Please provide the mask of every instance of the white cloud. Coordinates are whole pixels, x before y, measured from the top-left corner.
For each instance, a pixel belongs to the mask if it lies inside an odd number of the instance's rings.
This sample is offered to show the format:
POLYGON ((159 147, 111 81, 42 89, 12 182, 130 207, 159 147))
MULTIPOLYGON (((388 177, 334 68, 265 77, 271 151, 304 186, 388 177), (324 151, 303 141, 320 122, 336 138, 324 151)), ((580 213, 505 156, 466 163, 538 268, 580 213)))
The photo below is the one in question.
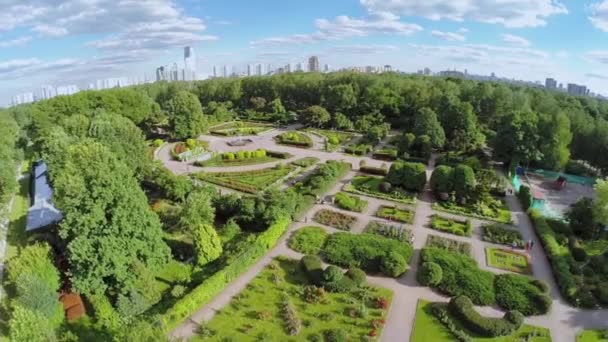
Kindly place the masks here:
POLYGON ((17 38, 11 40, 1 41, 0 42, 0 48, 5 48, 9 47, 22 46, 26 44, 32 40, 32 36, 25 36, 17 38))
POLYGON ((43 36, 50 37, 61 37, 67 35, 68 33, 67 29, 60 27, 43 24, 41 24, 33 27, 31 30, 38 33, 43 36))
POLYGON ((585 76, 589 78, 593 78, 601 80, 608 80, 608 75, 599 74, 595 73, 586 73, 585 76))
POLYGON ((604 1, 592 3, 589 7, 590 12, 589 19, 595 27, 603 31, 608 32, 608 0, 602 0, 604 1))
POLYGON ((396 46, 392 45, 343 45, 339 46, 335 46, 329 49, 329 53, 355 54, 370 54, 383 53, 391 51, 396 51, 400 49, 396 46))
POLYGON ((467 39, 464 35, 457 33, 452 32, 448 32, 433 30, 431 33, 432 36, 448 41, 464 41, 467 39))
POLYGON ((416 0, 360 0, 361 4, 371 12, 384 11, 407 16, 420 16, 435 20, 447 19, 455 21, 471 20, 491 24, 501 24, 507 27, 530 27, 545 26, 547 18, 554 15, 569 13, 566 8, 559 0, 519 0, 499 1, 477 0, 428 0, 424 1, 416 0))
POLYGON ((529 47, 531 44, 531 42, 523 37, 510 34, 503 34, 502 36, 504 42, 514 46, 529 47))
POLYGON ((461 33, 468 33, 469 31, 469 29, 467 28, 461 27, 463 28, 459 28, 458 32, 461 33))
POLYGON ((595 50, 597 51, 590 51, 584 54, 584 58, 589 61, 602 64, 608 64, 608 50, 603 50, 605 51, 599 50, 595 50))
POLYGON ((353 18, 346 16, 338 16, 332 21, 325 19, 316 19, 315 24, 318 31, 311 34, 296 34, 288 36, 275 37, 254 41, 251 44, 255 46, 260 45, 272 45, 292 43, 310 43, 331 40, 338 40, 353 37, 360 37, 378 33, 387 34, 410 35, 423 29, 418 25, 409 23, 401 22, 399 17, 390 13, 384 12, 376 12, 366 18, 360 19, 353 18))

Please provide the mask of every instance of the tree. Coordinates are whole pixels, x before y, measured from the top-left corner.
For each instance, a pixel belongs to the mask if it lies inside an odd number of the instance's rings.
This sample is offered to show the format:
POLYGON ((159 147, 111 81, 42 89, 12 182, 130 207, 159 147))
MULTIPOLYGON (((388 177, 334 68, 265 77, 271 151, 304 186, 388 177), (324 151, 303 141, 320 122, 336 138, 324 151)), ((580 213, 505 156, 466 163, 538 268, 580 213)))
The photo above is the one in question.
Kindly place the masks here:
POLYGON ((564 168, 568 162, 570 157, 570 153, 569 146, 572 140, 572 135, 570 125, 570 121, 564 113, 555 112, 540 118, 539 127, 540 142, 539 150, 542 155, 541 163, 543 167, 554 170, 560 170, 564 168))
POLYGON ((434 169, 430 179, 430 185, 432 190, 438 193, 448 193, 453 191, 453 168, 449 166, 445 165, 440 165, 434 169))
POLYGON ((210 224, 202 224, 195 228, 192 228, 191 233, 193 236, 194 244, 197 256, 197 261, 198 265, 202 266, 220 257, 222 253, 222 246, 221 241, 215 229, 210 224))
POLYGON ((315 127, 322 127, 331 120, 331 116, 328 111, 324 108, 318 105, 314 105, 307 108, 301 112, 299 118, 301 122, 305 124, 309 124, 315 127))
POLYGON ((58 291, 60 287, 60 276, 58 271, 52 261, 50 245, 46 244, 39 243, 30 245, 23 248, 19 254, 14 258, 9 260, 8 265, 8 280, 17 287, 19 278, 25 275, 30 276, 34 276, 48 288, 54 292, 58 291))
POLYGON ((408 154, 412 152, 412 149, 416 139, 415 135, 411 133, 406 133, 401 136, 400 137, 397 143, 398 151, 399 151, 399 155, 403 155, 404 153, 408 153, 408 154))
POLYGON ((9 322, 10 332, 9 330, 10 341, 17 342, 49 342, 56 341, 55 331, 48 321, 42 314, 29 310, 18 305, 14 305, 9 322))
POLYGON ((160 270, 169 261, 169 249, 163 240, 163 236, 159 219, 148 206, 147 199, 130 170, 122 163, 104 146, 99 143, 87 140, 69 147, 65 154, 65 164, 60 170, 51 170, 55 185, 56 204, 63 212, 64 218, 59 227, 59 235, 67 247, 67 253, 71 268, 70 279, 74 290, 84 294, 101 293, 111 290, 121 293, 128 290, 136 279, 136 275, 131 270, 136 260, 152 270, 160 270))
POLYGON ((215 210, 212 205, 212 197, 207 193, 200 191, 193 191, 188 197, 184 203, 180 216, 180 222, 183 229, 195 228, 204 224, 212 224, 215 217, 215 210))
POLYGON ((330 110, 334 112, 348 112, 357 105, 357 97, 353 88, 352 84, 338 84, 329 86, 327 90, 327 95, 324 96, 324 102, 326 107, 330 110))
POLYGON ((427 180, 426 177, 426 168, 424 164, 418 163, 405 162, 400 160, 398 160, 392 164, 386 177, 386 180, 393 185, 402 187, 406 189, 419 192, 423 190, 427 180))
POLYGON ((519 160, 532 161, 540 159, 540 153, 538 149, 539 143, 539 139, 537 126, 538 122, 538 116, 535 112, 529 111, 514 111, 502 117, 493 144, 496 156, 508 164, 514 159, 519 160))
POLYGON ((280 98, 275 98, 275 99, 271 101, 268 105, 270 113, 277 114, 285 113, 286 111, 285 107, 284 107, 280 98))
POLYGON ((453 173, 453 183, 454 189, 456 196, 459 200, 465 200, 471 197, 476 185, 476 181, 475 174, 472 168, 466 165, 461 165, 455 166, 453 173))
POLYGON ((603 180, 597 180, 596 184, 594 187, 596 195, 596 201, 594 207, 594 215, 599 223, 605 227, 608 226, 608 178, 603 180))
POLYGON ((572 205, 566 215, 570 223, 570 226, 574 234, 586 238, 593 238, 598 233, 600 228, 595 219, 594 214, 594 205, 592 199, 584 197, 572 205))
POLYGON ((445 142, 445 134, 443 128, 437 118, 437 114, 432 110, 425 107, 420 110, 415 117, 414 122, 413 133, 418 136, 423 135, 429 136, 432 146, 436 148, 442 148, 445 142))
POLYGON ((206 120, 203 114, 201 105, 198 98, 192 93, 184 91, 180 91, 169 101, 168 108, 170 121, 175 137, 179 139, 193 138, 204 132, 206 128, 206 120))
POLYGON ((351 120, 341 112, 336 112, 333 117, 332 124, 332 125, 335 129, 342 130, 352 130, 353 128, 353 124, 351 120))
POLYGON ((57 290, 51 288, 43 281, 36 276, 31 274, 23 274, 17 279, 16 286, 17 297, 15 299, 15 303, 24 308, 40 314, 48 320, 50 324, 56 327, 60 325, 64 317, 64 311, 62 306, 58 299, 57 290))
POLYGON ((375 125, 369 128, 365 135, 366 135, 367 140, 376 143, 380 143, 388 134, 390 130, 390 125, 385 123, 380 125, 375 125))

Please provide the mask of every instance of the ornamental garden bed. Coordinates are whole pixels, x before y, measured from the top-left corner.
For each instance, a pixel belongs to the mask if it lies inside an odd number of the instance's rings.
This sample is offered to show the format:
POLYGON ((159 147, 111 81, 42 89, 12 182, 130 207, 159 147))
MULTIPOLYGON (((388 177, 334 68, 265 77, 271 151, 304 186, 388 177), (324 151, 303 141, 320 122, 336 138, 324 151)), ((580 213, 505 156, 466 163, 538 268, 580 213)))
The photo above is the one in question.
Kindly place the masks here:
POLYGON ((234 136, 253 135, 257 135, 274 129, 274 126, 272 124, 252 122, 242 121, 234 121, 214 126, 210 128, 210 134, 214 135, 225 136, 234 136))
POLYGON ((431 216, 431 228, 440 231, 460 236, 472 236, 472 225, 469 219, 464 221, 443 217, 435 214, 431 216))
POLYGON ((212 341, 296 341, 357 341, 368 340, 375 341, 381 334, 389 307, 392 300, 392 292, 386 289, 371 287, 355 287, 339 292, 330 292, 321 287, 317 287, 297 260, 285 259, 281 258, 274 261, 268 266, 240 293, 233 298, 230 304, 219 310, 211 321, 199 327, 199 334, 197 340, 212 341))
POLYGON ((224 167, 237 166, 252 165, 272 162, 280 160, 261 148, 257 150, 245 150, 234 152, 217 153, 210 159, 203 161, 195 162, 195 166, 208 167, 224 167))
POLYGON ((364 233, 379 235, 399 241, 407 243, 411 243, 412 231, 400 225, 392 224, 387 223, 382 221, 370 221, 365 228, 364 233))
POLYGON ((503 223, 511 223, 511 213, 504 201, 500 200, 501 206, 497 207, 483 206, 482 213, 474 208, 466 206, 460 206, 451 202, 437 202, 432 205, 432 209, 436 210, 466 216, 503 223))
POLYGON ((308 129, 306 131, 316 135, 325 139, 326 143, 325 149, 328 151, 334 151, 338 149, 342 145, 348 143, 354 139, 356 135, 354 133, 341 131, 324 130, 314 129, 308 129))
POLYGON ((395 148, 385 148, 381 149, 375 150, 372 156, 375 159, 389 161, 393 161, 397 159, 398 157, 398 150, 395 148))
POLYGON ((288 246, 293 250, 305 254, 312 254, 314 255, 319 254, 328 236, 328 234, 323 228, 314 226, 307 226, 296 231, 291 235, 288 241, 288 246))
POLYGON ((396 221, 404 223, 412 224, 413 222, 415 213, 411 210, 402 208, 398 208, 393 206, 386 206, 382 205, 378 210, 375 215, 378 217, 386 219, 392 221, 396 221))
POLYGON ((384 184, 382 183, 387 183, 383 177, 365 176, 361 175, 354 178, 351 183, 347 184, 343 189, 344 191, 357 194, 383 199, 406 204, 416 204, 416 198, 414 194, 399 188, 384 184), (381 190, 389 190, 384 192, 381 190))
POLYGON ((264 190, 300 169, 290 165, 279 165, 276 167, 258 170, 237 172, 198 173, 194 176, 203 181, 221 186, 248 193, 257 193, 264 190))
POLYGON ((449 312, 441 319, 447 322, 452 322, 453 329, 458 330, 469 336, 471 342, 481 342, 485 341, 490 342, 516 342, 520 341, 537 342, 552 342, 549 329, 525 324, 520 327, 517 331, 507 336, 493 337, 483 337, 465 328, 462 322, 452 315, 447 309, 447 304, 433 303, 423 300, 419 300, 416 310, 416 316, 410 342, 447 342, 458 341, 457 336, 433 313, 432 309, 434 305, 443 305, 444 309, 449 312))
POLYGON ((529 263, 527 255, 513 251, 504 249, 487 247, 485 250, 486 254, 486 261, 488 266, 518 273, 527 274, 531 274, 531 266, 529 263))
POLYGON ((368 202, 364 200, 357 196, 351 195, 344 192, 340 192, 335 195, 334 200, 335 205, 341 209, 360 213, 364 211, 368 206, 368 202))
POLYGON ((483 226, 483 240, 490 242, 509 246, 513 246, 514 242, 516 247, 520 248, 524 248, 524 243, 523 238, 520 232, 513 229, 509 229, 505 228, 498 224, 492 224, 483 226))
POLYGON ((317 222, 337 229, 341 230, 350 231, 357 221, 358 221, 356 217, 348 215, 334 211, 326 209, 322 209, 317 211, 313 219, 317 222))
POLYGON ((175 143, 171 150, 171 155, 173 159, 183 161, 189 158, 191 159, 196 157, 206 152, 209 148, 209 144, 207 141, 192 139, 188 139, 183 142, 179 142, 175 143))
POLYGON ((430 247, 439 248, 469 256, 471 255, 471 243, 450 239, 443 237, 429 234, 425 246, 430 247))
POLYGON ((286 132, 279 135, 274 138, 276 142, 280 144, 293 146, 303 148, 310 148, 314 145, 312 140, 309 136, 304 133, 295 131, 286 132))
POLYGON ((359 143, 361 144, 356 144, 350 145, 345 147, 344 150, 345 153, 357 156, 363 156, 373 151, 373 146, 369 144, 359 143))

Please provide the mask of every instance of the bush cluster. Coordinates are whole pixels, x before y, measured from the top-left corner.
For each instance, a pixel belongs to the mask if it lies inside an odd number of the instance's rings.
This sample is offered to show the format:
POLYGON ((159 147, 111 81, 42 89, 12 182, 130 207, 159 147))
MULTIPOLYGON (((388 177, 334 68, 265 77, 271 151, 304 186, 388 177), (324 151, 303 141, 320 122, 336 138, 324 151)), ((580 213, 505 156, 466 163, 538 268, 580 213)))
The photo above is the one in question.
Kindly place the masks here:
POLYGON ((437 264, 433 262, 425 262, 421 264, 421 267, 417 274, 417 279, 419 283, 425 286, 429 286, 431 287, 436 286, 440 284, 443 278, 443 271, 441 267, 437 264))
POLYGON ((357 221, 357 218, 349 215, 344 214, 334 211, 326 209, 322 209, 317 211, 313 219, 317 222, 337 229, 344 230, 350 230, 354 225, 357 221))
POLYGON ((532 203, 532 196, 531 191, 529 187, 524 185, 521 185, 519 190, 517 194, 517 196, 519 199, 523 209, 527 210, 531 207, 532 203))
POLYGON ((381 206, 376 213, 376 216, 392 221, 396 221, 404 223, 413 223, 414 217, 414 212, 410 210, 395 207, 387 206, 381 206))
POLYGON ((322 164, 306 179, 299 185, 301 193, 305 194, 308 193, 314 195, 321 195, 327 191, 337 180, 339 178, 345 175, 351 168, 351 164, 337 161, 329 161, 324 164, 322 164))
POLYGON ((394 186, 398 186, 408 190, 419 192, 423 190, 427 181, 426 174, 426 168, 424 164, 420 163, 405 162, 398 160, 392 164, 386 177, 386 180, 394 186))
POLYGON ((389 224, 379 221, 370 221, 365 229, 365 233, 374 234, 399 241, 403 242, 410 243, 412 235, 412 231, 397 225, 389 224))
POLYGON ((431 303, 430 310, 432 315, 436 317, 450 332, 459 342, 471 342, 472 340, 471 336, 465 331, 460 328, 454 320, 450 316, 446 305, 442 303, 431 303))
POLYGON ((344 187, 345 191, 377 198, 398 202, 412 204, 416 203, 416 197, 400 188, 394 187, 388 182, 378 177, 366 176, 358 176, 354 178, 352 182, 344 187))
POLYGON ((336 205, 340 208, 346 210, 357 212, 363 212, 367 208, 368 202, 364 200, 357 196, 347 194, 343 192, 338 192, 335 196, 334 200, 336 205))
MULTIPOLYGON (((350 267, 347 272, 343 272, 339 267, 332 265, 323 270, 320 258, 312 255, 305 255, 300 261, 300 266, 312 284, 320 286, 328 292, 343 293, 348 292, 358 287, 366 286, 366 275, 364 271, 356 267, 350 267)), ((307 289, 308 295, 305 290, 304 296, 313 297, 310 292, 314 292, 318 295, 319 290, 307 289)))
POLYGON ((319 159, 315 157, 304 157, 291 162, 291 164, 296 166, 306 168, 311 166, 319 162, 319 159))
POLYGON ((305 254, 318 254, 320 251, 328 235, 323 228, 310 226, 312 227, 305 227, 298 230, 293 233, 288 242, 288 247, 298 252, 305 254))
POLYGON ((450 239, 435 235, 428 235, 426 243, 426 247, 432 247, 444 249, 453 252, 463 254, 469 256, 471 255, 471 243, 450 239))
POLYGON ((388 170, 385 168, 380 167, 364 166, 360 166, 359 171, 359 172, 368 174, 372 175, 376 175, 385 176, 388 174, 388 170))
POLYGON ((499 244, 511 246, 514 242, 518 248, 522 248, 524 245, 523 237, 519 231, 505 228, 500 225, 496 224, 489 225, 483 226, 483 240, 486 241, 499 244))
POLYGON ((299 147, 309 148, 313 146, 313 142, 311 138, 307 135, 303 133, 299 132, 286 132, 274 138, 281 144, 291 145, 299 147))
POLYGON ((373 150, 373 146, 368 144, 358 144, 354 145, 350 145, 345 147, 344 149, 345 153, 352 154, 358 156, 363 156, 369 153, 373 150))
POLYGON ((345 267, 358 267, 368 272, 380 272, 392 277, 397 277, 405 272, 412 253, 412 249, 411 245, 377 235, 365 234, 356 235, 347 233, 337 233, 330 236, 327 240, 322 250, 322 255, 328 262, 345 267))
POLYGON ((398 150, 394 148, 386 148, 374 151, 372 157, 375 159, 391 161, 396 160, 398 155, 398 150))
POLYGON ((500 307, 509 310, 516 310, 527 316, 534 315, 539 315, 546 314, 550 309, 552 301, 547 292, 548 286, 540 281, 516 275, 508 274, 496 275, 495 282, 496 300, 500 307))
POLYGON ((486 337, 490 337, 507 336, 512 334, 522 326, 524 318, 520 312, 514 311, 510 311, 505 314, 503 318, 488 318, 481 315, 474 309, 472 300, 465 296, 458 296, 451 299, 448 305, 449 312, 453 315, 468 329, 476 333, 486 337))

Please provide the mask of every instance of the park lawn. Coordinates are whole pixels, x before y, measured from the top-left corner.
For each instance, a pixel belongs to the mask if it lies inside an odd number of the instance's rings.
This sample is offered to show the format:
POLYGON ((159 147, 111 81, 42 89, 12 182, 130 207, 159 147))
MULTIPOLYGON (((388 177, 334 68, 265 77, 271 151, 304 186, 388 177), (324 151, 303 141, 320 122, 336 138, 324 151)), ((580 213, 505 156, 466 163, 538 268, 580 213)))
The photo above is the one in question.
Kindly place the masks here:
POLYGON ((526 255, 505 249, 488 247, 485 249, 486 253, 486 261, 488 266, 518 273, 527 274, 531 274, 531 268, 526 255))
MULTIPOLYGON (((434 317, 430 311, 430 302, 419 300, 417 306, 414 326, 411 337, 410 342, 452 342, 457 340, 455 338, 445 326, 434 317)), ((549 329, 527 325, 523 325, 518 331, 511 335, 493 338, 479 337, 467 331, 468 334, 472 336, 472 341, 477 342, 518 342, 522 340, 530 342, 551 342, 550 333, 549 329), (537 331, 541 337, 532 337, 526 340, 526 335, 537 331)), ((461 330, 466 330, 460 327, 461 330)))
POLYGON ((461 221, 444 217, 437 215, 431 215, 431 228, 440 231, 460 236, 472 236, 472 227, 470 221, 461 221))
POLYGON ((223 159, 221 155, 217 155, 207 160, 198 163, 197 162, 198 166, 207 167, 227 167, 238 166, 253 165, 267 163, 277 161, 281 159, 268 156, 243 159, 239 159, 229 160, 223 159))
POLYGON ((487 208, 483 215, 476 212, 472 208, 465 206, 460 206, 453 203, 445 202, 437 202, 432 205, 432 209, 440 211, 472 217, 487 220, 493 221, 501 223, 512 223, 511 215, 510 211, 504 202, 501 203, 503 204, 499 209, 494 210, 487 208))
POLYGON ((365 176, 356 176, 351 183, 345 186, 343 190, 347 192, 364 195, 368 196, 392 201, 407 204, 416 204, 416 196, 404 190, 393 188, 391 192, 385 193, 380 190, 380 185, 385 181, 383 177, 365 176))
POLYGON ((601 331, 599 330, 594 330, 588 329, 590 330, 584 330, 578 334, 577 333, 576 342, 608 342, 608 339, 602 337, 601 331))
POLYGON ((376 213, 376 216, 382 218, 387 219, 391 221, 396 221, 409 224, 413 223, 415 213, 412 210, 394 207, 386 206, 381 206, 376 213))
MULTIPOLYGON (((360 341, 373 330, 372 321, 384 318, 387 310, 375 308, 372 304, 374 298, 383 297, 392 300, 392 291, 385 289, 371 287, 372 297, 365 305, 367 313, 365 318, 348 313, 358 310, 364 305, 350 293, 326 293, 326 303, 309 303, 303 300, 301 293, 302 285, 309 285, 308 279, 301 269, 298 260, 278 259, 273 262, 274 266, 269 266, 262 270, 252 282, 226 306, 218 311, 212 320, 205 325, 206 330, 211 331, 210 337, 204 338, 200 336, 194 338, 193 341, 257 341, 261 340, 284 341, 302 341, 313 335, 322 336, 324 330, 339 329, 349 334, 353 341, 360 341), (301 332, 294 336, 290 336, 286 332, 280 309, 282 294, 287 294, 297 312, 297 316, 302 322, 301 332), (258 318, 264 315, 268 318, 258 318)), ((382 327, 375 330, 380 337, 382 327)))
POLYGON ((11 210, 9 216, 9 222, 7 234, 7 249, 5 257, 5 261, 16 255, 19 249, 27 244, 27 235, 25 230, 27 218, 27 212, 30 206, 30 201, 29 197, 30 185, 29 177, 24 177, 19 182, 19 191, 15 193, 11 210))
POLYGON ((248 193, 255 193, 266 190, 270 186, 287 176, 298 168, 289 165, 285 165, 281 167, 276 167, 250 171, 236 172, 200 173, 196 175, 197 178, 203 181, 221 186, 248 193))

